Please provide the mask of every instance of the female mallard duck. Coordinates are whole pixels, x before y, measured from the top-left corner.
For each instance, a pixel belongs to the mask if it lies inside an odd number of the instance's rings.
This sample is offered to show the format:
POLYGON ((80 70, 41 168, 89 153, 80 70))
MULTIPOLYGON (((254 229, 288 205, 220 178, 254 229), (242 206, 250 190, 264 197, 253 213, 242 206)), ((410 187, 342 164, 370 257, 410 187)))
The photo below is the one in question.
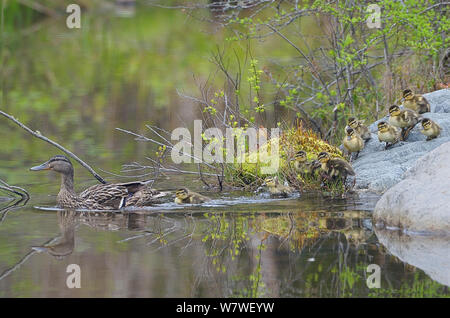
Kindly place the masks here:
POLYGON ((198 204, 210 201, 211 199, 195 192, 193 192, 185 188, 180 188, 182 189, 178 189, 175 193, 176 197, 174 202, 178 204, 187 204, 185 203, 192 204, 198 204))
POLYGON ((318 156, 318 160, 321 164, 321 168, 326 174, 330 178, 334 178, 341 177, 345 179, 349 175, 354 176, 355 173, 351 165, 346 161, 342 159, 338 158, 332 158, 328 152, 321 152, 318 156))
POLYGON ((403 91, 404 104, 403 102, 404 107, 412 110, 420 114, 427 113, 425 112, 430 112, 430 105, 426 98, 421 95, 417 94, 414 94, 412 90, 411 89, 407 89, 403 91))
POLYGON ((421 123, 423 128, 424 129, 419 131, 426 136, 427 136, 427 141, 431 140, 438 137, 440 134, 442 128, 436 123, 428 118, 424 118, 421 123))
POLYGON ((49 170, 60 173, 62 177, 61 187, 57 197, 57 202, 60 207, 82 209, 109 210, 114 210, 129 206, 134 206, 138 207, 152 204, 157 199, 167 195, 167 193, 157 191, 149 188, 148 182, 137 181, 124 183, 104 184, 95 185, 78 194, 74 190, 74 170, 71 162, 66 156, 60 155, 56 155, 46 162, 40 165, 31 168, 32 171, 49 170))
POLYGON ((360 151, 364 148, 364 141, 361 137, 353 128, 349 127, 347 127, 346 131, 346 135, 343 140, 343 144, 345 148, 350 154, 350 159, 352 162, 352 157, 353 153, 357 153, 353 159, 357 159, 358 156, 360 151))
POLYGON ((383 121, 382 121, 377 124, 378 130, 378 138, 380 142, 385 142, 385 149, 387 149, 399 141, 401 136, 400 135, 400 130, 395 127, 390 125, 387 123, 383 121))
POLYGON ((275 177, 267 177, 265 180, 264 184, 268 187, 269 191, 272 196, 279 196, 286 197, 291 194, 294 190, 293 188, 287 185, 281 185, 279 181, 277 176, 273 176, 275 177))
POLYGON ((296 153, 294 159, 294 166, 297 171, 302 175, 309 175, 313 174, 318 167, 318 162, 316 161, 308 161, 306 152, 302 150, 296 153))
POLYGON ((368 127, 364 125, 364 121, 359 120, 353 117, 350 117, 348 120, 347 125, 355 130, 361 137, 365 142, 371 139, 371 135, 370 131, 368 127))
POLYGON ((410 132, 415 126, 419 121, 419 115, 415 111, 408 109, 400 109, 398 105, 394 105, 389 108, 389 112, 390 116, 389 119, 389 123, 394 126, 403 129, 401 134, 402 140, 406 140, 410 132))

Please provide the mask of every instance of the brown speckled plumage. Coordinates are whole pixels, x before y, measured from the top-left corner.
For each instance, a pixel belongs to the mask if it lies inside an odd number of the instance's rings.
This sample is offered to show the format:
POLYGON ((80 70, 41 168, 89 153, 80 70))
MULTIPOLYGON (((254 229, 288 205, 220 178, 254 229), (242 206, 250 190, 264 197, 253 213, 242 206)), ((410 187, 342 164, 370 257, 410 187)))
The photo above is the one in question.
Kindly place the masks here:
POLYGON ((168 194, 150 188, 147 182, 138 181, 123 183, 99 184, 90 187, 79 194, 74 191, 73 180, 73 167, 69 159, 64 156, 59 155, 52 157, 48 162, 30 169, 34 171, 43 170, 52 170, 60 173, 62 177, 61 187, 57 197, 58 206, 68 208, 102 210, 112 210, 130 206, 140 207, 150 205, 156 202, 156 200, 168 194))

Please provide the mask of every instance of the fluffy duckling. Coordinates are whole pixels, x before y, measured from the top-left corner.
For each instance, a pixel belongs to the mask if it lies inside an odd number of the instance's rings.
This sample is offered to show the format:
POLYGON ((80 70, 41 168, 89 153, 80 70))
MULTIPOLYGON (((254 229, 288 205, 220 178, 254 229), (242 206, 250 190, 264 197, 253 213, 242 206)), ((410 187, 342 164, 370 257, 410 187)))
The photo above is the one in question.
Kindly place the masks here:
POLYGON ((319 168, 318 163, 316 160, 312 161, 308 161, 306 152, 302 150, 298 151, 295 155, 294 164, 295 169, 303 175, 309 175, 314 173, 317 168, 319 168))
POLYGON ((346 161, 342 159, 338 158, 332 158, 328 152, 321 152, 318 156, 318 160, 321 164, 322 170, 326 173, 328 177, 332 178, 341 177, 345 179, 349 175, 354 176, 355 173, 351 165, 346 161))
POLYGON ((368 127, 364 125, 364 121, 356 119, 357 118, 351 117, 348 120, 347 125, 355 130, 361 137, 364 141, 369 141, 367 140, 371 139, 371 135, 370 131, 368 127))
POLYGON ((378 123, 378 138, 380 142, 385 142, 385 149, 387 149, 399 141, 401 137, 401 131, 395 127, 390 125, 387 123, 383 121, 382 121, 378 123))
POLYGON ((211 199, 207 197, 197 193, 191 191, 186 188, 181 188, 176 191, 176 197, 174 202, 178 204, 188 204, 186 203, 194 204, 198 204, 210 201, 211 199))
POLYGON ((393 105, 389 108, 389 112, 390 116, 389 119, 389 123, 394 126, 402 129, 401 140, 406 140, 410 132, 419 121, 419 115, 415 111, 408 109, 400 109, 398 105, 393 105))
POLYGON ((287 185, 281 185, 279 181, 277 176, 273 176, 275 177, 267 177, 264 184, 267 186, 269 191, 272 196, 279 196, 286 197, 294 191, 295 190, 291 187, 287 185))
POLYGON ((421 123, 423 128, 424 129, 419 131, 426 136, 427 136, 427 141, 431 140, 438 137, 440 134, 442 128, 436 123, 428 118, 424 118, 421 123))
POLYGON ((413 110, 418 113, 421 114, 428 112, 430 112, 430 105, 426 98, 421 95, 417 94, 414 94, 412 90, 410 89, 406 89, 403 91, 403 95, 404 101, 403 106, 406 108, 413 110))
POLYGON ((359 153, 364 147, 364 142, 360 135, 352 128, 351 127, 347 127, 346 132, 346 137, 344 137, 343 144, 345 148, 350 154, 351 161, 353 153, 356 153, 355 159, 358 157, 359 153))

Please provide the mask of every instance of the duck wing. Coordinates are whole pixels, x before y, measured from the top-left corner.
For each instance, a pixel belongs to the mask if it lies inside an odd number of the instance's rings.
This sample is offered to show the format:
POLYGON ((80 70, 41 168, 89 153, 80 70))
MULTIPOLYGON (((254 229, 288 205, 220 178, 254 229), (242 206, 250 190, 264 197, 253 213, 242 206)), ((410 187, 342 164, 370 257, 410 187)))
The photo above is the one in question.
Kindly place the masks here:
POLYGON ((341 170, 348 172, 346 173, 354 177, 355 173, 351 165, 347 162, 343 160, 338 159, 334 159, 331 163, 332 168, 333 168, 343 171, 341 170))
POLYGON ((132 196, 127 198, 125 204, 125 206, 134 206, 138 207, 147 206, 156 203, 160 203, 160 198, 164 197, 170 193, 168 192, 163 192, 153 189, 149 187, 144 187, 132 194, 132 196))
POLYGON ((417 96, 416 102, 419 107, 419 110, 423 108, 424 110, 425 108, 428 112, 430 111, 430 107, 429 103, 426 99, 425 97, 421 96, 417 96))
POLYGON ((90 202, 90 205, 97 206, 103 206, 117 209, 120 208, 124 200, 129 196, 129 192, 127 187, 123 185, 119 184, 99 184, 91 187, 83 191, 79 196, 86 203, 90 202))

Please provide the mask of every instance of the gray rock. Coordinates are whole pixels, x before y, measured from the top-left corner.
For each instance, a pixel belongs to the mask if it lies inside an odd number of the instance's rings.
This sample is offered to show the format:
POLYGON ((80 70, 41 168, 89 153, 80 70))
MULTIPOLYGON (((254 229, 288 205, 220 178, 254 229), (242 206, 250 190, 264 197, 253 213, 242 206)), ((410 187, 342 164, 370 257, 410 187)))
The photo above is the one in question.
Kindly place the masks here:
POLYGON ((429 93, 424 95, 430 103, 432 112, 423 114, 422 117, 431 119, 437 123, 442 127, 441 135, 437 138, 430 141, 426 141, 426 136, 420 133, 421 126, 420 123, 411 131, 407 141, 398 143, 387 150, 384 149, 385 144, 379 142, 376 132, 378 122, 382 120, 388 120, 388 117, 383 118, 370 125, 369 128, 372 133, 372 139, 368 141, 356 160, 352 164, 356 174, 356 189, 382 193, 402 180, 406 171, 413 166, 418 159, 442 144, 450 141, 450 88, 429 93))
POLYGON ((393 227, 403 229, 411 232, 440 234, 445 235, 450 235, 450 212, 449 208, 450 198, 450 142, 447 142, 427 154, 418 160, 407 172, 403 174, 404 179, 390 189, 380 198, 375 207, 373 218, 377 226, 386 227, 393 227))

